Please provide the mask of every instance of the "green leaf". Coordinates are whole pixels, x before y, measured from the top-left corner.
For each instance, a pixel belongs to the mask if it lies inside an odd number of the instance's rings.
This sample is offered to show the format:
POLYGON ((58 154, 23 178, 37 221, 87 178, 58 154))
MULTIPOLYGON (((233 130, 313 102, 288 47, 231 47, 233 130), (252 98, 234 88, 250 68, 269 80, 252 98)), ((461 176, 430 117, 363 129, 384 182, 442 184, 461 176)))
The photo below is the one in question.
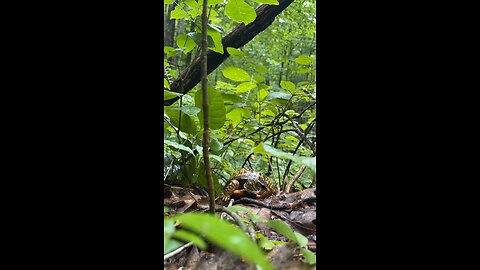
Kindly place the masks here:
MULTIPOLYGON (((193 39, 197 45, 201 45, 202 38, 202 34, 198 32, 189 32, 191 33, 187 33, 187 36, 193 39)), ((214 44, 214 42, 211 36, 207 36, 209 46, 210 44, 214 44)))
POLYGON ((240 68, 232 67, 226 67, 221 71, 224 77, 225 77, 231 80, 239 82, 248 81, 250 81, 250 75, 244 70, 240 68))
POLYGON ((300 64, 305 65, 309 65, 311 64, 311 60, 309 56, 305 55, 300 55, 302 56, 297 57, 294 61, 300 64))
POLYGON ((192 50, 195 46, 196 45, 195 41, 191 38, 184 34, 177 36, 177 41, 176 43, 179 48, 185 48, 183 52, 185 54, 186 54, 192 50))
POLYGON ((164 140, 164 144, 171 146, 180 150, 183 150, 188 152, 192 154, 193 155, 194 155, 193 150, 185 146, 175 142, 168 140, 164 140))
POLYGON ((174 239, 170 239, 165 245, 164 251, 164 255, 173 251, 179 248, 185 244, 174 239))
POLYGON ((259 92, 259 97, 260 101, 263 101, 266 96, 268 96, 269 93, 268 90, 264 89, 261 89, 259 92))
POLYGON ((168 253, 167 252, 167 247, 170 241, 171 236, 175 230, 174 221, 175 220, 167 219, 166 219, 164 223, 164 254, 168 253))
MULTIPOLYGON (((180 93, 178 93, 170 91, 164 90, 164 100, 168 100, 178 96, 182 96, 182 94, 180 93)), ((168 85, 168 82, 167 83, 168 85)), ((168 87, 169 89, 169 86, 168 87)))
POLYGON ((312 170, 315 175, 316 173, 316 158, 314 157, 309 157, 295 156, 277 149, 269 145, 262 142, 258 145, 258 146, 253 149, 252 150, 253 153, 260 153, 260 154, 273 156, 284 159, 290 159, 293 161, 303 164, 312 170))
POLYGON ((253 0, 256 2, 263 4, 275 5, 279 5, 279 2, 276 0, 253 0))
POLYGON ((227 118, 231 120, 233 125, 235 126, 239 124, 242 120, 243 114, 243 109, 241 108, 236 108, 232 110, 226 115, 227 118))
POLYGON ((195 18, 201 15, 201 10, 198 8, 190 10, 186 13, 191 14, 189 15, 193 18, 195 18))
POLYGON ((242 51, 232 47, 227 47, 227 51, 230 55, 234 56, 238 56, 241 57, 245 55, 246 54, 242 51))
POLYGON ((186 106, 182 106, 180 110, 186 114, 192 117, 196 117, 200 110, 198 107, 193 106, 189 106, 185 105, 186 106))
POLYGON ((280 85, 281 87, 282 88, 287 90, 291 92, 293 92, 295 89, 295 84, 291 83, 293 82, 287 81, 281 81, 280 85))
POLYGON ((212 42, 211 43, 209 39, 209 49, 211 49, 211 50, 219 53, 223 55, 224 51, 222 40, 222 38, 221 33, 212 28, 209 28, 207 32, 209 36, 212 40, 212 42))
POLYGON ((290 100, 291 96, 290 94, 279 92, 274 92, 270 93, 267 97, 267 98, 272 99, 277 99, 290 100))
POLYGON ((296 242, 300 247, 304 247, 308 242, 308 239, 304 236, 300 234, 295 232, 284 222, 280 220, 273 220, 266 222, 266 225, 270 227, 270 228, 278 233, 279 233, 291 240, 296 242))
MULTIPOLYGON (((221 92, 213 87, 209 86, 208 89, 208 113, 209 129, 216 130, 222 128, 226 120, 226 112, 224 103, 223 98, 221 92)), ((201 109, 200 113, 198 113, 198 117, 200 121, 201 126, 203 127, 203 119, 202 92, 200 88, 195 94, 195 106, 201 109)))
POLYGON ((174 0, 164 0, 164 4, 166 5, 167 4, 173 4, 174 2, 174 0))
POLYGON ((170 117, 171 122, 174 126, 178 128, 180 126, 180 130, 189 134, 193 135, 197 133, 197 126, 192 118, 188 115, 183 112, 179 111, 180 109, 178 108, 174 108, 176 109, 171 109, 165 113, 170 117), (181 124, 180 125, 180 120, 181 120, 181 124))
POLYGON ((203 250, 206 248, 206 244, 204 240, 195 234, 192 233, 184 230, 177 230, 171 235, 174 237, 178 239, 182 240, 186 242, 193 242, 199 249, 203 250))
MULTIPOLYGON (((168 89, 170 89, 170 85, 167 79, 165 77, 164 80, 164 87, 168 89)), ((164 94, 164 101, 165 99, 165 92, 164 94)))
POLYGON ((209 23, 208 25, 209 29, 215 30, 216 31, 220 33, 223 33, 224 32, 223 28, 217 25, 216 25, 209 23))
POLYGON ((238 93, 246 92, 257 87, 257 84, 255 83, 245 82, 240 84, 236 87, 237 94, 238 93))
POLYGON ((189 229, 199 234, 203 234, 208 241, 216 245, 253 263, 258 264, 265 270, 272 270, 273 267, 267 260, 260 248, 242 231, 237 227, 227 222, 209 214, 193 213, 187 213, 175 217, 175 219, 181 222, 181 226, 189 229))
POLYGON ((314 253, 309 250, 305 248, 301 248, 301 252, 302 254, 305 258, 307 262, 311 265, 317 264, 316 263, 316 255, 314 253))
POLYGON ((200 5, 199 4, 197 1, 193 0, 185 0, 185 4, 190 7, 192 8, 196 8, 200 5))
POLYGON ((258 83, 260 83, 264 81, 265 81, 265 77, 257 75, 254 75, 253 78, 254 81, 258 83))
POLYGON ((247 25, 252 22, 256 19, 256 13, 254 9, 249 5, 242 0, 229 0, 229 1, 225 7, 225 9, 226 15, 236 22, 241 23, 243 22, 246 26, 247 25))
POLYGON ((180 19, 185 17, 187 13, 179 6, 178 7, 177 5, 173 11, 171 11, 170 18, 171 19, 180 19))
POLYGON ((255 69, 258 73, 262 73, 263 74, 268 72, 268 69, 260 65, 261 66, 259 66, 255 69))
POLYGON ((299 67, 297 70, 297 74, 302 74, 309 73, 310 71, 310 69, 308 68, 303 67, 299 67))
POLYGON ((169 208, 165 206, 164 207, 164 214, 166 214, 169 210, 169 208))
MULTIPOLYGON (((223 143, 218 140, 217 138, 213 137, 212 137, 210 142, 210 146, 213 151, 219 151, 224 147, 223 143)), ((222 162, 221 160, 220 162, 222 162)))
POLYGON ((262 237, 259 237, 259 243, 258 241, 259 246, 266 250, 270 250, 276 245, 266 237, 262 236, 264 235, 259 235, 262 237))

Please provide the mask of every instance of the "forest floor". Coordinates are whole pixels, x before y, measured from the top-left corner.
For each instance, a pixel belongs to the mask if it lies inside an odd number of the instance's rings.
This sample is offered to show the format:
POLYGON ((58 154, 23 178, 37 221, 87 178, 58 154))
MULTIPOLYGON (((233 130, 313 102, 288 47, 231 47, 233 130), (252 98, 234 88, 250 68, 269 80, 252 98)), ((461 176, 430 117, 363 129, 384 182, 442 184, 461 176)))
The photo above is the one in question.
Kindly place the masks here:
MULTIPOLYGON (((305 190, 274 196, 261 201, 257 204, 251 202, 235 203, 235 205, 246 208, 252 213, 266 220, 280 219, 286 223, 295 231, 303 235, 308 239, 307 248, 316 254, 316 187, 305 190)), ((253 265, 228 252, 213 246, 209 251, 203 251, 192 245, 165 260, 164 261, 164 269, 170 270, 177 269, 231 269, 236 270, 245 269, 256 269, 253 265)), ((264 247, 267 258, 276 269, 315 269, 315 265, 308 264, 302 255, 299 246, 286 238, 282 235, 277 233, 263 223, 258 222, 254 224, 257 236, 260 234, 277 244, 264 247)), ((208 208, 208 198, 203 190, 197 187, 183 188, 165 185, 165 195, 164 204, 170 208, 170 214, 177 214, 187 212, 205 212, 208 208)), ((239 212, 240 216, 248 221, 248 215, 244 212, 239 212)))

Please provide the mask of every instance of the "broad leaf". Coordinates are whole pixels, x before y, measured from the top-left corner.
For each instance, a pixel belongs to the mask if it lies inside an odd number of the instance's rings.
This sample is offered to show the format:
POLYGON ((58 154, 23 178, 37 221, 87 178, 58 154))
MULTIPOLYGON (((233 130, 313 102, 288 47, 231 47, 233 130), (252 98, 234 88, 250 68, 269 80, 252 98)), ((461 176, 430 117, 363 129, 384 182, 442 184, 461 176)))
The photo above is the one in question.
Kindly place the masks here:
POLYGON ((166 112, 167 114, 170 118, 171 122, 174 126, 178 128, 180 125, 180 130, 189 134, 196 134, 197 132, 197 126, 192 118, 188 115, 183 112, 179 111, 178 107, 173 109, 171 109, 166 112))
POLYGON ((198 107, 185 105, 186 106, 182 106, 180 110, 186 114, 192 117, 196 117, 200 110, 198 107))
POLYGON ((263 269, 268 270, 273 269, 272 265, 267 260, 260 248, 242 231, 237 227, 227 222, 209 214, 192 213, 180 215, 175 217, 176 220, 181 222, 181 226, 203 235, 212 243, 255 264, 259 264, 263 269))
POLYGON ((193 155, 194 155, 193 150, 189 148, 176 142, 175 142, 168 140, 164 140, 164 144, 171 146, 180 150, 183 150, 188 152, 192 154, 193 155))
POLYGON ((252 22, 256 19, 256 13, 254 9, 249 5, 242 0, 229 0, 229 1, 225 7, 225 9, 226 15, 236 22, 241 23, 243 22, 246 26, 247 25, 252 22))
POLYGON ((180 19, 185 17, 186 16, 186 12, 179 6, 176 6, 174 10, 170 12, 170 19, 180 19))
MULTIPOLYGON (((223 98, 221 92, 213 87, 209 86, 208 89, 208 113, 209 129, 215 130, 222 128, 225 122, 226 118, 226 112, 224 103, 223 98)), ((201 109, 200 113, 198 113, 198 117, 203 128, 203 124, 202 93, 201 89, 195 93, 195 106, 201 109)))
MULTIPOLYGON (((202 34, 198 32, 191 32, 187 34, 187 36, 193 39, 197 45, 201 45, 202 39, 202 34)), ((207 36, 208 44, 210 45, 214 44, 214 42, 211 36, 207 36)))
POLYGON ((268 72, 268 69, 260 65, 261 66, 258 66, 255 70, 259 73, 263 73, 261 74, 266 73, 268 72))
POLYGON ((241 57, 245 55, 246 54, 242 51, 232 47, 227 47, 227 51, 230 55, 234 56, 238 56, 241 57))
POLYGON ((185 51, 184 49, 183 53, 186 54, 192 50, 195 46, 196 45, 195 41, 191 38, 184 34, 177 36, 177 46, 180 48, 184 48, 185 46, 185 51))
POLYGON ((309 250, 305 248, 301 248, 301 252, 302 254, 305 258, 307 262, 311 265, 317 264, 316 263, 316 255, 314 253, 309 250))
POLYGON ((255 88, 258 85, 255 83, 245 82, 240 84, 236 87, 237 93, 239 93, 246 92, 255 88))
POLYGON ((209 39, 209 49, 210 49, 221 54, 225 53, 224 52, 222 41, 222 37, 220 33, 221 32, 219 32, 213 28, 209 27, 208 31, 207 32, 209 36, 212 40, 212 42, 211 43, 209 39))
POLYGON ((274 92, 270 93, 267 97, 267 98, 272 99, 277 99, 290 100, 291 96, 290 94, 279 92, 274 92))
POLYGON ((309 157, 295 156, 277 149, 269 145, 262 142, 258 145, 258 146, 253 149, 252 150, 253 153, 259 153, 261 154, 273 156, 284 159, 290 159, 293 161, 303 164, 312 170, 315 175, 316 173, 316 158, 314 157, 309 157))
MULTIPOLYGON (((168 100, 178 96, 180 96, 183 94, 179 93, 178 93, 170 91, 164 90, 164 100, 168 100)), ((167 82, 166 82, 167 84, 169 83, 167 82)), ((169 89, 169 86, 168 87, 169 89)))
POLYGON ((309 56, 305 55, 300 55, 302 56, 297 57, 294 61, 300 64, 305 65, 310 65, 311 63, 311 58, 309 56))
POLYGON ((185 4, 190 7, 192 8, 196 8, 200 5, 199 4, 197 1, 193 0, 185 0, 185 4))
POLYGON ((250 81, 250 75, 244 70, 240 68, 232 67, 227 67, 222 70, 222 72, 223 76, 231 80, 239 82, 248 81, 250 81))
POLYGON ((295 89, 295 84, 289 81, 281 81, 280 85, 281 87, 282 88, 288 90, 288 91, 293 92, 295 89))
POLYGON ((176 230, 173 234, 172 236, 186 242, 193 242, 199 249, 203 250, 206 248, 206 244, 204 240, 197 235, 187 231, 183 230, 176 230))
POLYGON ((304 247, 308 243, 308 239, 304 236, 300 234, 295 232, 284 222, 280 220, 272 220, 265 223, 272 229, 278 233, 279 233, 291 240, 295 241, 300 247, 304 247))

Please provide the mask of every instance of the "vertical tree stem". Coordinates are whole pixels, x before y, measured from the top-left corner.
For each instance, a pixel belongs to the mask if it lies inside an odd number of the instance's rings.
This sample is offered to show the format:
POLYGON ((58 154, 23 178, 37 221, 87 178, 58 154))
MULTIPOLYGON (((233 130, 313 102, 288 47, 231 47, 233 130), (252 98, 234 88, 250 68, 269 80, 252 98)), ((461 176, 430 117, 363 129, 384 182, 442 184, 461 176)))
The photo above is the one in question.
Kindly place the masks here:
POLYGON ((202 23, 202 40, 201 57, 202 61, 201 70, 201 79, 202 97, 203 119, 204 124, 203 141, 203 154, 207 181, 208 185, 209 199, 209 212, 213 214, 215 213, 215 200, 214 187, 209 159, 209 137, 208 128, 209 124, 208 119, 208 84, 207 61, 208 41, 207 37, 208 33, 208 13, 207 8, 208 0, 204 0, 203 4, 202 23))

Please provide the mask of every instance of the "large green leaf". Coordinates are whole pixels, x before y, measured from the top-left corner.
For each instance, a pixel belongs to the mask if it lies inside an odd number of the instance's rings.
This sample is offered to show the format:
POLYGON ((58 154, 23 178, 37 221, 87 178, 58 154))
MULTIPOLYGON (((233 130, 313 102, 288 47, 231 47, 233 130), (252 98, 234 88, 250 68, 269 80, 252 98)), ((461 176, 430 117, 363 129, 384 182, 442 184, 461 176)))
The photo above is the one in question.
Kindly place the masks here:
POLYGON ((193 242, 196 246, 202 250, 203 250, 206 248, 206 244, 203 240, 202 238, 201 238, 197 235, 187 231, 183 230, 176 230, 173 234, 172 236, 186 242, 193 242))
POLYGON ((164 0, 164 4, 166 5, 167 4, 173 4, 174 0, 164 0))
POLYGON ((249 5, 242 0, 229 0, 225 8, 226 15, 236 22, 241 23, 243 22, 246 26, 247 25, 252 22, 256 19, 256 13, 254 9, 249 5))
POLYGON ((183 112, 181 112, 181 119, 180 118, 179 108, 174 108, 176 109, 171 109, 166 112, 167 114, 170 118, 171 122, 174 126, 178 128, 180 126, 180 130, 189 134, 196 134, 197 132, 197 127, 193 119, 188 115, 183 112), (181 126, 180 124, 180 120, 181 120, 181 126))
POLYGON ((193 155, 194 155, 193 150, 189 148, 176 142, 175 142, 168 140, 164 140, 164 144, 171 146, 178 149, 186 151, 192 154, 193 155))
POLYGON ((284 152, 262 142, 260 144, 253 149, 252 148, 252 152, 267 155, 273 156, 284 159, 290 159, 293 161, 303 164, 312 170, 315 175, 316 173, 316 158, 314 157, 309 157, 295 156, 291 154, 284 152))
POLYGON ((227 47, 227 51, 230 55, 235 56, 239 56, 241 57, 245 55, 246 54, 242 51, 232 47, 227 47))
MULTIPOLYGON (((191 32, 186 35, 188 36, 194 40, 197 45, 201 45, 202 35, 201 33, 197 32, 191 32)), ((214 43, 213 39, 209 36, 207 36, 208 43, 209 45, 214 44, 214 43)))
POLYGON ((185 0, 186 5, 192 8, 196 8, 200 5, 199 4, 197 1, 193 0, 185 0))
POLYGON ((289 100, 291 97, 291 95, 286 93, 278 92, 274 92, 270 93, 267 97, 267 98, 272 99, 276 99, 289 100))
POLYGON ((297 57, 294 61, 300 64, 305 65, 310 65, 311 63, 311 58, 309 56, 305 55, 300 55, 302 56, 297 57))
POLYGON ((253 263, 260 265, 265 270, 273 269, 272 265, 267 260, 260 248, 242 231, 237 227, 212 215, 199 213, 188 213, 174 217, 174 219, 181 222, 181 226, 203 235, 212 243, 253 263))
POLYGON ((174 10, 170 12, 170 19, 180 19, 185 17, 186 16, 186 12, 179 6, 176 6, 174 10))
MULTIPOLYGON (((222 128, 226 120, 226 112, 224 103, 223 98, 221 92, 213 87, 209 86, 208 89, 208 113, 209 129, 216 130, 222 128)), ((203 126, 203 118, 202 99, 203 101, 202 95, 202 91, 198 90, 195 95, 195 106, 201 109, 200 113, 198 113, 198 117, 200 121, 202 128, 203 126)))
POLYGON ((240 84, 236 87, 237 93, 239 93, 246 92, 255 88, 258 85, 255 83, 245 82, 240 84))
POLYGON ((304 256, 307 262, 311 265, 316 264, 316 257, 314 253, 307 249, 302 247, 301 250, 302 255, 304 256))
POLYGON ((211 36, 212 42, 209 41, 209 48, 213 51, 223 54, 224 52, 222 41, 222 37, 219 31, 211 27, 209 27, 207 33, 210 38, 211 36))
POLYGON ((246 81, 250 81, 250 75, 244 70, 240 68, 232 67, 226 67, 221 71, 223 75, 224 76, 229 79, 234 81, 241 82, 246 81))
POLYGON ((185 51, 184 49, 183 53, 186 54, 192 50, 196 45, 195 41, 191 38, 184 34, 177 36, 177 46, 180 48, 184 48, 185 46, 185 51))
POLYGON ((280 85, 281 87, 282 88, 288 90, 288 91, 293 92, 295 89, 295 84, 289 81, 281 81, 280 85))
POLYGON ((165 90, 164 91, 164 100, 168 100, 173 98, 177 96, 181 96, 183 94, 179 93, 173 92, 165 90))
POLYGON ((260 65, 261 66, 257 66, 255 70, 259 73, 267 73, 268 71, 268 69, 260 65))
POLYGON ((186 114, 192 117, 196 117, 200 110, 198 107, 185 105, 183 106, 182 106, 180 110, 186 114))
POLYGON ((295 241, 300 247, 304 247, 308 243, 308 239, 304 236, 300 234, 295 232, 284 222, 280 220, 272 220, 265 223, 272 229, 278 233, 279 233, 283 235, 289 239, 295 241))

